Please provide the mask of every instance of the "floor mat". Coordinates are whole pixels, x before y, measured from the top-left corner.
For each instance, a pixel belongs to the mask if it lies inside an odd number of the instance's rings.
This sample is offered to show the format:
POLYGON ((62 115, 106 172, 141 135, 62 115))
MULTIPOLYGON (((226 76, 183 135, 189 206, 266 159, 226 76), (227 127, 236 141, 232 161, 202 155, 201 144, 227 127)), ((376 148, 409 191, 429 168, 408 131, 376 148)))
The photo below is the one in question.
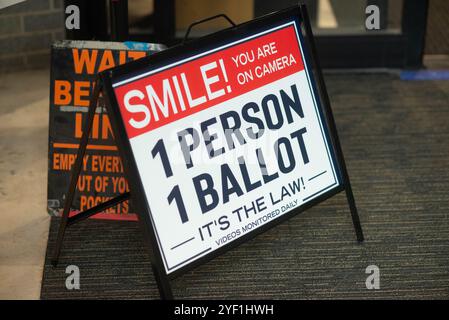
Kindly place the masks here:
MULTIPOLYGON (((449 298, 449 172, 447 168, 449 156, 449 125, 449 81, 401 81, 397 75, 381 74, 332 74, 326 76, 334 112, 366 239, 363 245, 357 244, 344 194, 340 194, 172 281, 174 298, 237 298, 333 299, 350 298, 374 299, 397 298, 411 299, 422 298, 449 298), (365 268, 374 264, 380 268, 380 290, 368 290, 365 283, 368 276, 365 268)), ((58 267, 52 268, 49 259, 56 235, 58 219, 54 218, 51 224, 41 294, 42 299, 73 299, 84 298, 107 299, 148 299, 159 298, 142 235, 136 222, 124 222, 91 220, 82 222, 68 229, 58 267), (65 285, 67 265, 77 265, 80 271, 80 290, 68 290, 65 285)))

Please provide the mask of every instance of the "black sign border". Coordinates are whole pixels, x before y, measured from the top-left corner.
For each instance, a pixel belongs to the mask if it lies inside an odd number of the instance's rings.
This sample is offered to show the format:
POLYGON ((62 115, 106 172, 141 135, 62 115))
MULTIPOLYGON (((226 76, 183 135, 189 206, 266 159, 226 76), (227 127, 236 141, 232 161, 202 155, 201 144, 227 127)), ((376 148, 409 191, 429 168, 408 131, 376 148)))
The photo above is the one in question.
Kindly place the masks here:
MULTIPOLYGON (((303 201, 309 199, 332 188, 336 188, 341 182, 337 170, 335 157, 329 144, 329 136, 328 132, 322 123, 324 120, 313 91, 314 87, 309 74, 311 71, 307 70, 306 78, 308 89, 313 97, 313 110, 315 115, 318 119, 321 136, 326 145, 326 152, 332 167, 332 174, 334 182, 304 199, 303 201)), ((262 33, 262 35, 253 37, 252 36, 256 34, 249 34, 250 38, 236 44, 232 41, 226 43, 226 48, 224 48, 213 52, 218 52, 222 50, 226 50, 234 46, 240 45, 253 39, 273 33, 285 28, 294 27, 295 37, 298 37, 298 42, 301 46, 300 50, 301 59, 304 59, 303 44, 304 40, 299 33, 298 26, 295 21, 291 21, 286 24, 282 24, 273 26, 269 26, 266 30, 260 30, 256 33, 262 33)), ((201 56, 190 59, 189 58, 196 55, 189 54, 188 57, 182 57, 171 66, 166 69, 164 65, 153 68, 147 68, 147 70, 141 70, 141 75, 156 69, 163 69, 150 75, 152 76, 160 72, 165 72, 165 71, 183 64, 188 63, 201 58, 205 55, 208 50, 201 50, 201 56), (188 62, 178 62, 187 58, 188 62)), ((213 248, 207 248, 180 262, 173 266, 168 266, 166 255, 163 249, 159 245, 160 253, 170 274, 174 272, 169 270, 176 268, 181 265, 186 263, 211 250, 213 248)), ((137 81, 142 78, 128 80, 136 75, 133 75, 127 78, 127 83, 118 85, 117 84, 113 85, 114 89, 121 86, 137 81)), ((154 230, 157 242, 157 243, 161 243, 156 227, 154 230)), ((151 223, 154 225, 154 218, 150 216, 151 223)), ((305 204, 301 204, 298 208, 302 208, 305 204)))
MULTIPOLYGON (((311 32, 307 30, 310 25, 304 21, 300 5, 289 8, 213 34, 205 37, 182 44, 143 58, 100 73, 100 78, 103 84, 103 91, 108 102, 108 111, 117 144, 131 192, 133 203, 136 207, 139 220, 145 235, 150 244, 150 254, 154 264, 159 270, 158 274, 169 279, 174 279, 185 273, 230 250, 300 213, 320 203, 346 189, 348 195, 349 179, 340 146, 332 113, 319 66, 316 59, 311 32), (298 28, 305 60, 304 64, 308 70, 317 105, 324 125, 324 129, 334 163, 339 184, 335 187, 308 202, 276 219, 190 263, 172 272, 167 274, 157 242, 155 231, 150 218, 151 211, 146 199, 144 190, 126 131, 112 85, 125 77, 128 78, 142 70, 156 69, 157 67, 177 61, 188 53, 188 57, 246 36, 257 33, 262 30, 293 21, 299 26, 305 28, 306 36, 298 28), (311 72, 313 65, 315 73, 311 72), (320 90, 317 90, 317 81, 320 90)), ((348 196, 348 200, 351 207, 351 201, 348 196)))

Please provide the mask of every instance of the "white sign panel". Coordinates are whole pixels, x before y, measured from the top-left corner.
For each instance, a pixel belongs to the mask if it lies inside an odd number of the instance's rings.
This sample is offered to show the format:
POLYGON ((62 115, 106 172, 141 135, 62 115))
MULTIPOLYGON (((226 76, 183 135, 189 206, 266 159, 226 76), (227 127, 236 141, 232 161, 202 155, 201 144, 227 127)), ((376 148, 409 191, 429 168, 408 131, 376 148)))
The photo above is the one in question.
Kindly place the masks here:
POLYGON ((150 211, 150 216, 167 274, 171 273, 274 221, 294 209, 337 187, 340 183, 326 132, 325 122, 320 114, 305 61, 296 24, 291 22, 172 63, 156 70, 149 70, 112 84, 150 211))

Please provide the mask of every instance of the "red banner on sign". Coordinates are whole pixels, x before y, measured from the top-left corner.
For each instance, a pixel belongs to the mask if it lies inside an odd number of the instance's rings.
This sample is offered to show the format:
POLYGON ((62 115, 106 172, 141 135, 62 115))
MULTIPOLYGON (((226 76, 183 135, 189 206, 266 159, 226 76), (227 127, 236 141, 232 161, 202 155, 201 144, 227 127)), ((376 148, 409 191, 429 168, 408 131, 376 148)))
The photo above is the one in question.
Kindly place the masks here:
POLYGON ((230 46, 221 50, 199 57, 194 57, 174 67, 147 75, 115 87, 115 92, 129 138, 131 138, 218 104, 300 71, 304 69, 298 42, 294 27, 289 26, 230 46))

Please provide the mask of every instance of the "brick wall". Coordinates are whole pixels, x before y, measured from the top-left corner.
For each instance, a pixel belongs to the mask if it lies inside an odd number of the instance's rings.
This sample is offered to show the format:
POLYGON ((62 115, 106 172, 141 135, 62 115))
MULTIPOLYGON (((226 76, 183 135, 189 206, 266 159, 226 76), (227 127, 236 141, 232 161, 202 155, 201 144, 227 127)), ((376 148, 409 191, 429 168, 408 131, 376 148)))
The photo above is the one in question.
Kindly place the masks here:
POLYGON ((0 72, 33 68, 42 68, 49 67, 50 61, 50 48, 52 41, 64 39, 64 13, 62 0, 29 0, 0 10, 0 72))

